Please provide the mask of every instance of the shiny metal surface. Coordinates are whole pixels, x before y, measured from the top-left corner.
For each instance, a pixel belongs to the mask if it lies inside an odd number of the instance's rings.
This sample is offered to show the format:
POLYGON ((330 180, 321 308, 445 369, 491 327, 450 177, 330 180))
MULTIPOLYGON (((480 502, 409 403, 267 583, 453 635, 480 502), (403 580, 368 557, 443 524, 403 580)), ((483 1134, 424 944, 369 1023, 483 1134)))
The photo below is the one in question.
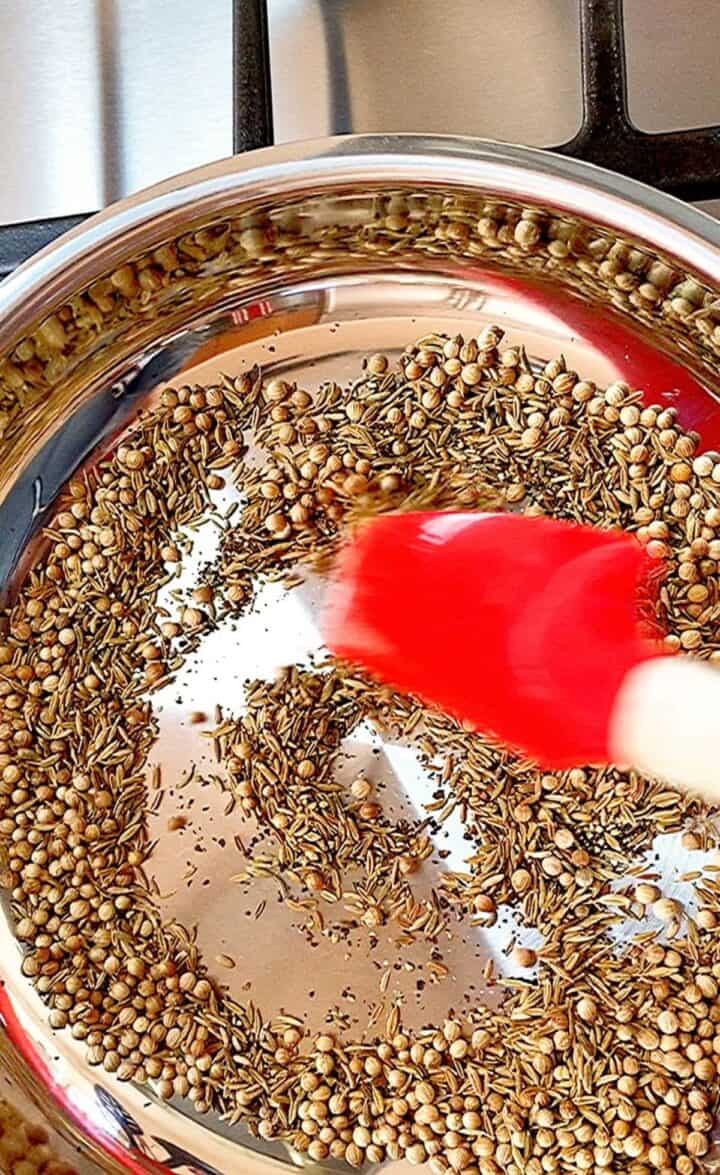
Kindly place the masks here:
MULTIPOLYGON (((229 154, 232 148, 232 0, 207 0, 200 15, 194 0, 32 0, 4 0, 0 44, 0 144, 5 176, 0 195, 0 224, 90 212, 159 179, 229 154)), ((506 0, 501 11, 487 0, 394 0, 269 0, 275 140, 279 143, 344 132, 381 133, 404 132, 472 134, 546 147, 566 141, 577 131, 581 116, 580 59, 577 0, 506 0)), ((629 0, 625 7, 631 118, 645 130, 658 131, 720 122, 718 87, 708 83, 715 73, 719 35, 713 7, 696 0, 629 0)))
POLYGON ((122 1175, 128 1169, 113 1159, 104 1148, 97 1144, 85 1133, 80 1132, 73 1121, 54 1100, 48 1098, 46 1089, 23 1059, 21 1054, 3 1030, 0 1034, 0 1098, 6 1100, 27 1122, 40 1125, 47 1134, 50 1146, 57 1157, 80 1175, 122 1175))
POLYGON ((569 140, 580 126, 581 114, 578 11, 575 0, 507 0, 501 11, 487 0, 450 0, 442 4, 418 0, 269 0, 269 14, 276 142, 347 132, 411 132, 470 134, 548 147, 569 140))
POLYGON ((232 152, 232 0, 208 0, 202 6, 202 20, 193 0, 64 0, 60 5, 48 0, 3 0, 0 42, 0 153, 4 161, 0 205, 0 224, 95 211, 116 199, 171 174, 232 152))
MULTIPOLYGON (((353 138, 263 152, 208 167, 114 206, 31 261, 0 287, 0 528, 4 537, 2 580, 10 583, 48 504, 93 445, 118 428, 169 379, 206 380, 256 363, 311 385, 326 377, 345 378, 368 349, 395 352, 427 327, 476 331, 486 322, 499 321, 536 363, 563 351, 573 368, 602 383, 627 376, 632 347, 613 353, 600 346, 587 322, 632 332, 626 337, 695 373, 694 395, 650 387, 649 394, 678 404, 686 426, 717 429, 718 401, 704 387, 714 387, 720 342, 711 314, 681 318, 673 308, 673 292, 693 274, 701 298, 714 299, 720 289, 720 225, 689 207, 619 177, 543 153, 461 139, 379 136, 353 138), (611 250, 631 257, 639 273, 663 275, 657 302, 642 302, 631 282, 623 287, 601 266, 611 250), (543 226, 538 247, 521 249, 511 228, 522 211, 543 226), (63 323, 64 343, 48 350, 39 327, 50 314, 63 323), (136 276, 122 293, 116 275, 124 265, 136 276), (496 235, 482 235, 489 222, 501 227, 496 235)), ((142 1164, 184 1151, 187 1168, 232 1175, 304 1160, 279 1146, 265 1148, 243 1130, 195 1116, 187 1104, 162 1104, 152 1093, 89 1068, 72 1037, 48 1032, 45 1007, 20 972, 21 953, 8 918, 0 918, 0 939, 5 983, 3 1012, 12 1039, 35 1069, 45 1066, 55 1084, 55 1096, 82 1130, 142 1164)), ((200 947, 207 958, 233 942, 241 960, 231 988, 267 1008, 291 1001, 312 1026, 337 999, 348 977, 329 945, 320 952, 304 951, 281 914, 265 914, 257 935, 235 931, 262 894, 255 885, 247 895, 227 883, 237 859, 211 837, 221 815, 211 804, 199 829, 211 848, 203 862, 202 902, 180 882, 185 861, 166 829, 167 808, 148 819, 160 841, 151 863, 161 892, 178 891, 166 907, 186 922, 197 921, 200 947), (297 964, 288 975, 288 948, 297 964)), ((155 750, 171 780, 202 754, 199 734, 188 721, 188 710, 211 710, 219 695, 237 694, 246 672, 270 673, 282 658, 301 660, 317 646, 316 589, 307 584, 286 596, 265 595, 243 622, 244 659, 238 661, 234 634, 202 645, 180 705, 175 690, 157 702, 161 734, 155 750)), ((493 935, 459 934, 452 944, 452 977, 405 1011, 410 1024, 465 1000, 490 998, 471 989, 488 952, 506 967, 502 951, 513 922, 508 908, 493 935)), ((399 801, 422 805, 424 785, 410 746, 382 744, 385 783, 399 801)), ((355 988, 370 995, 378 978, 371 960, 360 951, 352 961, 355 988)), ((662 848, 669 884, 685 867, 675 837, 662 848)), ((364 734, 352 748, 355 763, 373 754, 373 739, 364 734)), ((462 857, 462 828, 446 846, 462 857)), ((367 1029, 361 999, 354 1030, 367 1029)), ((208 558, 201 542, 195 558, 208 558)))
POLYGON ((624 11, 628 80, 628 104, 631 121, 643 131, 656 132, 686 129, 720 124, 720 89, 716 83, 720 45, 720 27, 716 8, 702 0, 625 0, 624 11))

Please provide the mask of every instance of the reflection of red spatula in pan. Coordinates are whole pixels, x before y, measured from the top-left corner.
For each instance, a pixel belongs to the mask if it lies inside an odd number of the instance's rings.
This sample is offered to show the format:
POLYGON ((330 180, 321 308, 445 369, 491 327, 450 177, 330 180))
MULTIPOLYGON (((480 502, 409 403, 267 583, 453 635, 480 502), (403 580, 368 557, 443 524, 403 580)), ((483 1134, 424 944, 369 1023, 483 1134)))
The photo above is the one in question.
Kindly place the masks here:
POLYGON ((720 800, 720 672, 686 657, 662 656, 650 637, 643 635, 638 616, 638 589, 656 567, 633 537, 544 518, 529 518, 515 514, 423 513, 387 514, 365 524, 341 557, 327 606, 326 637, 334 653, 360 663, 381 679, 437 705, 554 768, 610 761, 629 764, 720 800))

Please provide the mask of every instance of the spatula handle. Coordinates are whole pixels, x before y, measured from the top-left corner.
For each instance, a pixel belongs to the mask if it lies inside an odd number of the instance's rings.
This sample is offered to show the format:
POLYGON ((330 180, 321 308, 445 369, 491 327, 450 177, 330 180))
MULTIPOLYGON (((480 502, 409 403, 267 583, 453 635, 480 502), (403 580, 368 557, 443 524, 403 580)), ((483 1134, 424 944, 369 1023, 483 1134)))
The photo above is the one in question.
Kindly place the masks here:
POLYGON ((610 722, 609 743, 613 761, 629 764, 642 771, 702 795, 709 802, 720 804, 720 673, 705 663, 685 657, 660 657, 643 662, 628 673, 616 697, 610 722))

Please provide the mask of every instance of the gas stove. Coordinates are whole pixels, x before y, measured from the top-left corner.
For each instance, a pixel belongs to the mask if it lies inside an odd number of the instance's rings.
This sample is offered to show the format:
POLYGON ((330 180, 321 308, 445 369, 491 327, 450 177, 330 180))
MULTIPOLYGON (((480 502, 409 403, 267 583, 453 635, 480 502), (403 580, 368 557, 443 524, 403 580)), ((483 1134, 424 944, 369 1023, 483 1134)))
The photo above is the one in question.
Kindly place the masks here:
MULTIPOLYGON (((702 0, 505 0, 501 7, 489 0, 203 0, 34 0, 5 0, 0 48, 0 141, 4 171, 0 194, 0 277, 44 245, 111 201, 176 173, 227 155, 290 140, 354 132, 460 133, 547 147, 618 170, 720 214, 720 30, 715 7, 702 0)), ((0 1062, 0 1091, 33 1116, 37 1114, 0 1062)), ((83 1158, 81 1170, 89 1175, 98 1169, 83 1158)), ((61 1153, 78 1162, 68 1146, 61 1153)))
POLYGON ((297 139, 351 132, 411 131, 461 133, 552 148, 617 170, 720 212, 720 88, 715 84, 720 56, 720 30, 713 5, 695 0, 505 0, 501 9, 485 0, 227 0, 205 0, 200 14, 196 0, 33 0, 9 0, 0 45, 0 143, 5 168, 0 198, 0 274, 8 273, 25 258, 84 217, 121 196, 186 169, 232 153, 297 139))

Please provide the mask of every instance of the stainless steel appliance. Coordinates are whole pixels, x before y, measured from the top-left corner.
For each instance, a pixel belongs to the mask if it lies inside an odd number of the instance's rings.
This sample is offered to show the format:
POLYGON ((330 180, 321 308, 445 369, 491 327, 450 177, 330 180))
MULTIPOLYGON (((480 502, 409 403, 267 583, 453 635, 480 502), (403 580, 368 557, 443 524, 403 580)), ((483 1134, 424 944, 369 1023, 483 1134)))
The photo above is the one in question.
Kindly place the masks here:
POLYGON ((542 147, 570 146, 567 150, 698 202, 720 197, 718 155, 720 29, 713 6, 698 0, 555 0, 506 0, 501 10, 490 0, 392 0, 206 0, 201 11, 193 0, 49 0, 5 0, 0 45, 0 152, 4 161, 0 208, 0 273, 4 273, 80 217, 179 171, 253 147, 343 133, 407 132, 465 134, 542 147))

